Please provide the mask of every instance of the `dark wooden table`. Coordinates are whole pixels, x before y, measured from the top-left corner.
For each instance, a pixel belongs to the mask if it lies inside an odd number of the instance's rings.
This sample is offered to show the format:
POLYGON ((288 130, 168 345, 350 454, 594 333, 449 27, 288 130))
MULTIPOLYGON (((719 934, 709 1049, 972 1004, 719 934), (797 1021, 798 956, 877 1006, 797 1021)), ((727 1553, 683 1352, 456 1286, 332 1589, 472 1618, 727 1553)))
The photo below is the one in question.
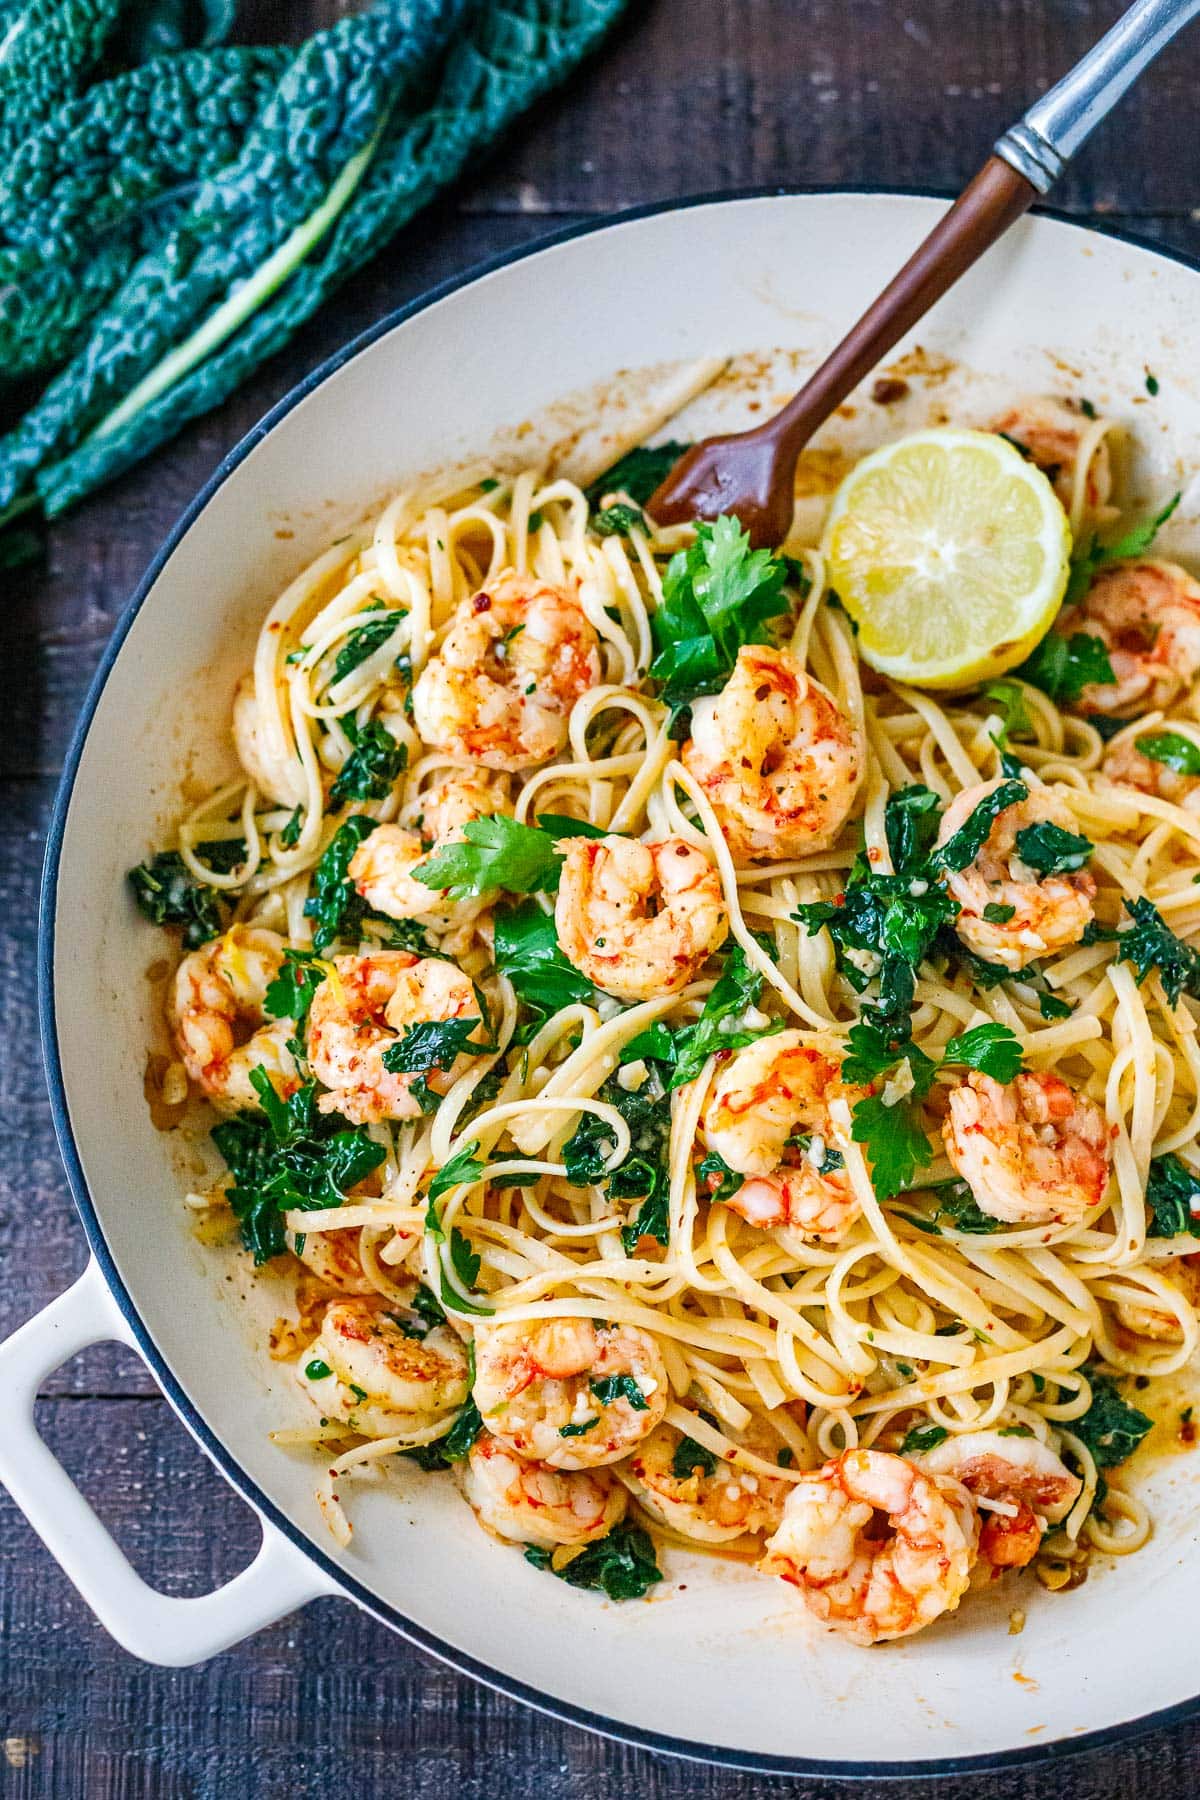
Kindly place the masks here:
MULTIPOLYGON (((0 1335, 44 1305, 81 1270, 86 1254, 55 1147, 37 1045, 34 984, 35 911, 43 830, 70 728, 108 634, 156 546, 223 453, 297 379, 366 324, 448 275, 563 224, 667 196, 780 182, 953 190, 969 176, 998 132, 1079 55, 1121 9, 1117 0, 636 0, 617 38, 465 185, 391 245, 235 400, 52 530, 46 567, 1 578, 1 735, 0 940, 0 1335)), ((0 1494, 0 1794, 81 1800, 406 1795, 442 1800, 635 1794, 733 1800, 769 1789, 795 1796, 828 1794, 838 1783, 765 1782, 637 1753, 544 1719, 445 1670, 345 1604, 323 1601, 198 1670, 142 1667, 109 1641, 7 1500, 0 1494)), ((199 1454, 133 1357, 106 1346, 62 1369, 39 1406, 40 1426, 146 1578, 170 1593, 200 1593, 235 1573, 252 1556, 256 1531, 246 1510, 199 1454)), ((1200 30, 1174 47, 1089 148, 1056 197, 1061 207, 1200 254, 1200 159, 1194 122, 1200 30)), ((1199 1792, 1200 1722, 1061 1763, 938 1786, 945 1800, 1106 1800, 1119 1794, 1166 1800, 1199 1792)), ((254 36, 301 35, 341 11, 336 0, 245 1, 241 18, 254 36)), ((779 1704, 803 1707, 802 1668, 779 1668, 779 1704)), ((887 1784, 888 1793, 925 1796, 933 1782, 887 1784)))

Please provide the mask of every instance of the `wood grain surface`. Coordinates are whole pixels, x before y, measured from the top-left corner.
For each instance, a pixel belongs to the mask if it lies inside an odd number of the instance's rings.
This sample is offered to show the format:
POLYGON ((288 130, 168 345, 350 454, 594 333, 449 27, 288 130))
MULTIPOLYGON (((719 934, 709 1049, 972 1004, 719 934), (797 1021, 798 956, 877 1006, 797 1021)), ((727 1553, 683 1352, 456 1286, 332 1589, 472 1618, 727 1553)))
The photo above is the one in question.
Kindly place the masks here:
MULTIPOLYGON (((321 358, 382 314, 442 278, 572 220, 690 192, 776 183, 953 190, 967 180, 999 131, 1080 54, 1121 9, 1111 0, 632 0, 628 21, 609 45, 457 191, 395 241, 231 403, 52 529, 45 566, 0 576, 0 704, 9 723, 0 740, 0 1025, 0 1334, 10 1330, 60 1292, 84 1265, 84 1247, 56 1151, 36 1044, 34 938, 42 833, 66 743, 91 673, 128 595, 181 509, 239 436, 321 358)), ((606 1800, 609 1795, 731 1800, 767 1793, 817 1797, 843 1790, 837 1782, 767 1781, 648 1756, 557 1724, 452 1674, 341 1603, 321 1602, 198 1670, 164 1671, 138 1665, 104 1635, 4 1495, 0 1495, 0 1795, 97 1800, 284 1800, 418 1794, 431 1800, 606 1800)), ((110 1347, 91 1351, 56 1375, 39 1407, 40 1426, 145 1576, 171 1593, 201 1593, 236 1572, 254 1552, 251 1516, 197 1451, 134 1358, 110 1347)), ((1177 43, 1089 147, 1056 196, 1056 204, 1200 255, 1200 159, 1194 122, 1200 27, 1177 43)), ((1200 1721, 1101 1751, 985 1777, 866 1785, 859 1793, 954 1800, 1173 1800, 1199 1792, 1200 1721)), ((242 1, 242 36, 297 38, 345 10, 333 0, 242 1)), ((780 1666, 778 1704, 803 1709, 803 1670, 780 1666)))

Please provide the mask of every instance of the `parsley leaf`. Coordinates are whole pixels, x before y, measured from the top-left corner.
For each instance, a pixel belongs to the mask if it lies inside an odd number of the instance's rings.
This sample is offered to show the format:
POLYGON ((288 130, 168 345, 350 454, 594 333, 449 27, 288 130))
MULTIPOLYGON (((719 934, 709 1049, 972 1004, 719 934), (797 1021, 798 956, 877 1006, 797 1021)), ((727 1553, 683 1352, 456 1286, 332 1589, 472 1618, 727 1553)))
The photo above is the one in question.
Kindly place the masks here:
POLYGON ((1200 749, 1193 740, 1179 733, 1168 731, 1140 736, 1135 740, 1136 749, 1144 756, 1160 763, 1185 776, 1200 776, 1200 749))
POLYGON ((421 1021, 407 1028, 398 1041, 383 1052, 382 1063, 387 1072, 402 1074, 426 1074, 432 1069, 449 1070, 460 1055, 485 1055, 496 1048, 494 1041, 474 1042, 472 1034, 484 1024, 480 1017, 421 1021))
POLYGON ((1020 1070, 1023 1052, 1019 1040, 1009 1027, 998 1023, 985 1023, 949 1039, 944 1050, 943 1063, 963 1064, 979 1071, 1002 1083, 1011 1082, 1020 1070))
POLYGON ((692 446, 678 441, 669 441, 656 446, 639 446, 628 452, 599 477, 585 488, 584 492, 590 506, 596 506, 604 496, 613 493, 625 493, 640 506, 644 505, 681 457, 692 446))
POLYGON ((446 844, 414 869, 415 878, 433 889, 445 890, 452 900, 469 899, 500 888, 516 894, 556 891, 564 859, 555 847, 556 833, 519 822, 501 813, 472 819, 463 826, 464 840, 446 844))
MULTIPOLYGON (((196 880, 177 851, 159 853, 128 871, 128 877, 138 909, 153 923, 160 925, 182 925, 182 947, 191 950, 219 935, 225 928, 227 905, 222 892, 196 880)), ((196 854, 203 856, 206 846, 199 845, 196 854)))
POLYGON ((913 1095, 922 1098, 931 1084, 935 1066, 931 1059, 912 1042, 907 1032, 893 1028, 876 1017, 863 1016, 850 1028, 847 1038, 848 1053, 844 1057, 841 1073, 844 1081, 857 1085, 867 1085, 899 1063, 907 1060, 913 1079, 913 1095))
POLYGON ((509 978, 522 1005, 530 1016, 514 1036, 516 1044, 527 1043, 546 1019, 570 1004, 595 1001, 595 990, 591 982, 570 963, 559 945, 553 914, 547 912, 532 898, 517 906, 497 911, 494 922, 494 957, 497 970, 509 978))
POLYGON ((1015 841, 1019 858, 1043 878, 1079 870, 1091 856, 1094 846, 1086 837, 1070 832, 1050 821, 1040 821, 1017 831, 1015 841))
POLYGON ((335 834, 316 866, 313 877, 313 893, 305 903, 304 914, 318 922, 313 941, 315 951, 320 954, 340 938, 353 945, 360 941, 365 904, 346 874, 358 845, 376 828, 377 821, 365 814, 355 814, 346 819, 335 834))
POLYGON ((1164 922, 1157 908, 1145 897, 1122 901, 1135 924, 1117 933, 1118 956, 1134 965, 1139 983, 1145 980, 1152 969, 1157 968, 1168 1003, 1175 1006, 1184 992, 1194 998, 1200 998, 1200 953, 1178 938, 1164 922))
POLYGON ((1107 648, 1099 637, 1087 632, 1074 632, 1068 637, 1052 630, 1035 648, 1029 657, 1015 672, 1021 679, 1038 688, 1059 705, 1078 702, 1085 687, 1117 685, 1107 648))
POLYGON ((348 717, 341 721, 349 736, 353 729, 354 748, 334 780, 329 793, 329 805, 336 810, 352 800, 361 801, 383 799, 389 794, 397 778, 407 765, 407 746, 399 743, 379 720, 373 719, 360 729, 354 729, 348 717))
POLYGON ((1126 1460, 1152 1428, 1152 1420, 1124 1400, 1114 1380, 1086 1364, 1082 1370, 1091 1384, 1092 1396, 1088 1410, 1079 1418, 1070 1422, 1067 1428, 1086 1445, 1099 1469, 1110 1468, 1126 1460))
POLYGON ((259 1265, 287 1248, 282 1217, 286 1211, 340 1207, 347 1193, 385 1160, 385 1150, 360 1128, 354 1128, 338 1113, 321 1113, 316 1106, 316 1083, 307 1083, 285 1101, 278 1095, 264 1068, 251 1070, 250 1079, 263 1104, 263 1113, 242 1113, 215 1126, 211 1138, 233 1173, 234 1185, 225 1192, 238 1222, 243 1243, 259 1265))
POLYGON ((1183 495, 1178 491, 1153 518, 1141 521, 1130 528, 1111 544, 1103 545, 1095 534, 1086 548, 1072 557, 1071 572, 1063 604, 1070 605, 1082 599, 1087 592, 1098 569, 1107 564, 1139 558, 1149 550, 1159 530, 1175 511, 1183 495))
POLYGON ((739 1028, 738 1019, 757 1003, 762 991, 763 977, 748 961, 742 947, 736 943, 727 955, 723 970, 706 999, 703 1012, 695 1024, 672 1030, 660 1021, 631 1040, 621 1053, 622 1064, 650 1057, 671 1064, 669 1087, 674 1089, 697 1078, 709 1056, 719 1051, 741 1048, 784 1028, 781 1020, 750 1028, 739 1028))
POLYGON ((524 1558, 536 1568, 553 1573, 573 1587, 600 1591, 613 1601, 642 1598, 651 1586, 663 1578, 656 1561, 653 1541, 643 1528, 625 1520, 617 1524, 608 1535, 589 1544, 560 1568, 554 1569, 551 1551, 538 1546, 526 1546, 524 1558))
POLYGON ((286 948, 283 954, 283 964, 277 976, 266 988, 263 1004, 266 1015, 276 1018, 291 1018, 299 1034, 306 1023, 313 996, 325 977, 325 969, 319 966, 315 953, 305 950, 286 948))
POLYGON ((473 1139, 454 1154, 434 1175, 428 1191, 428 1199, 431 1206, 446 1193, 460 1184, 476 1181, 485 1171, 486 1164, 478 1159, 479 1142, 473 1139))
POLYGON ((1149 1235, 1159 1237, 1172 1237, 1185 1233, 1200 1238, 1200 1178, 1175 1154, 1167 1154, 1151 1159, 1145 1193, 1149 1217, 1148 1227, 1149 1235))
POLYGON ((901 1103, 888 1107, 880 1097, 869 1096, 855 1103, 852 1113, 852 1137, 863 1146, 870 1163, 872 1182, 879 1199, 889 1199, 912 1185, 917 1170, 931 1162, 933 1153, 925 1130, 909 1106, 901 1103))
POLYGON ((733 669, 741 646, 766 640, 765 623, 788 610, 788 601, 782 591, 788 575, 786 564, 767 550, 751 550, 749 537, 733 517, 698 524, 694 544, 672 557, 664 579, 663 600, 652 621, 657 654, 650 668, 651 677, 662 685, 662 699, 676 709, 701 695, 719 691, 733 669))

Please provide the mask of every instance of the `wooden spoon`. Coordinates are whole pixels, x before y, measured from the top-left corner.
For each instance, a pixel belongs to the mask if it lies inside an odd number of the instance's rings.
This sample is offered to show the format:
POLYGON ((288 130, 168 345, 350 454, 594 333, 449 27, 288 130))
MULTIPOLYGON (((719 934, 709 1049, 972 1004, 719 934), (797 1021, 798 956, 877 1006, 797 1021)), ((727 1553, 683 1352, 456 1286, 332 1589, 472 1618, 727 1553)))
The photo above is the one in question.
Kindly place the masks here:
POLYGON ((686 452, 652 496, 646 510, 663 526, 736 514, 755 546, 776 546, 786 538, 793 520, 795 471, 799 453, 817 429, 882 358, 1039 196, 1047 193, 1074 153, 1151 60, 1200 10, 1200 0, 1136 0, 1106 36, 995 145, 994 153, 909 260, 795 397, 773 418, 752 430, 705 439, 686 452))

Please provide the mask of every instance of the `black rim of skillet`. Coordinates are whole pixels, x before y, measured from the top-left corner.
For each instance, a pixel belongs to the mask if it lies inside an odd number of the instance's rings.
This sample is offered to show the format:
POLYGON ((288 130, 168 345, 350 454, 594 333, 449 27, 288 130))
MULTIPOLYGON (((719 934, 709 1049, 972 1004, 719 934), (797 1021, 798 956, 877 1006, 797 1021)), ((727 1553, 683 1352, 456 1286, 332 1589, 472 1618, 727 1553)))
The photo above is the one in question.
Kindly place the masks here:
MULTIPOLYGON (((1130 1740, 1198 1715, 1200 1695, 1129 1721, 1067 1739, 1011 1750, 909 1761, 848 1761, 762 1754, 651 1732, 549 1696, 447 1644, 384 1601, 290 1521, 241 1466, 189 1399, 142 1321, 135 1300, 117 1270, 86 1183, 69 1116, 56 1029, 54 979, 56 890, 67 814, 86 739, 104 687, 136 617, 177 545, 217 492, 264 437, 300 402, 359 354, 397 326, 481 278, 571 239, 672 211, 767 198, 861 196, 888 199, 949 199, 947 191, 785 184, 702 194, 647 204, 572 225, 469 267, 380 319, 332 355, 293 388, 228 453, 173 527, 117 622, 93 678, 69 745, 49 824, 40 897, 37 970, 39 1023, 54 1125, 71 1192, 92 1251, 148 1365, 173 1409, 234 1488, 279 1532, 324 1572, 345 1594, 408 1641, 464 1674, 551 1717, 639 1748, 747 1772, 787 1776, 825 1776, 851 1780, 945 1776, 1061 1760, 1130 1740)), ((1039 205, 1036 214, 1096 235, 1109 236, 1200 273, 1200 259, 1127 231, 1039 205)))

